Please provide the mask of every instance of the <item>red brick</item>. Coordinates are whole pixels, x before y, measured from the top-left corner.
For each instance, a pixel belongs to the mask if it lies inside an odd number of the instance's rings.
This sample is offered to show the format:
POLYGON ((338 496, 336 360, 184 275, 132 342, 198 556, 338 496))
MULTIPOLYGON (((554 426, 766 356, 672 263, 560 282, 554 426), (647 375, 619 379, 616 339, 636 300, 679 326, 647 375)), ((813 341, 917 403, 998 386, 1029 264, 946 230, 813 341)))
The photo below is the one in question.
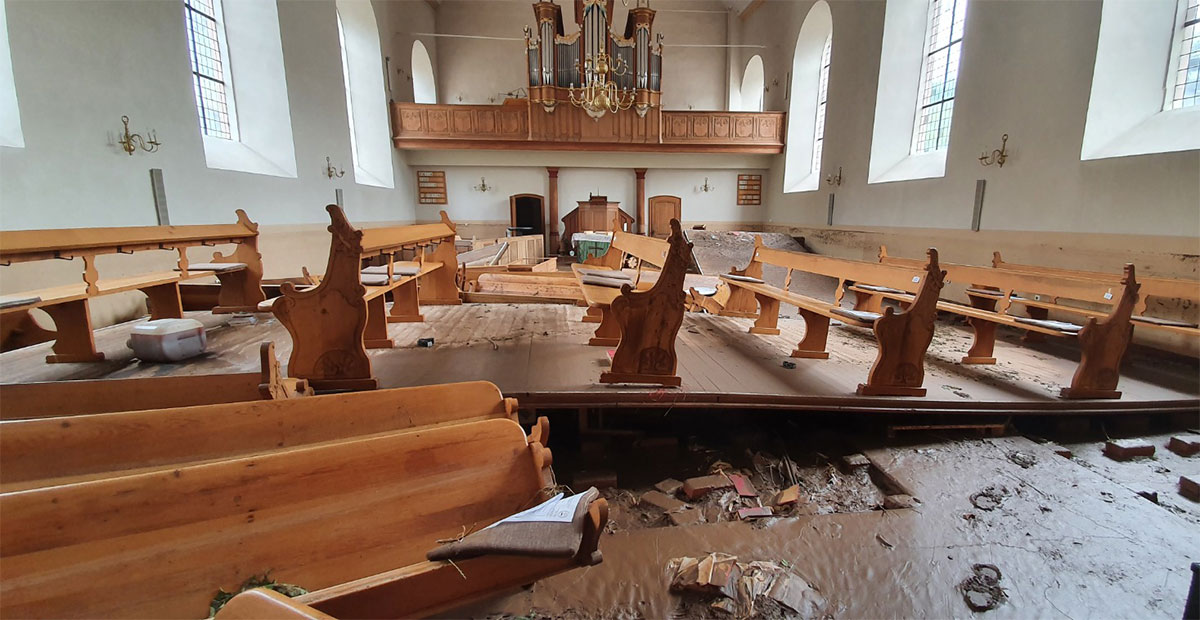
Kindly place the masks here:
POLYGON ((758 495, 750 479, 744 476, 736 474, 730 474, 729 478, 732 482, 740 497, 757 497, 758 495))
POLYGON ((1200 476, 1181 476, 1179 482, 1179 493, 1185 497, 1194 501, 1200 502, 1200 476))
POLYGON ((1110 458, 1121 461, 1128 460, 1139 457, 1146 457, 1153 456, 1155 452, 1155 447, 1150 443, 1141 439, 1125 439, 1121 440, 1110 440, 1105 445, 1104 454, 1110 458))
POLYGON ((1070 448, 1057 444, 1049 443, 1051 444, 1046 444, 1054 453, 1062 457, 1070 459, 1073 458, 1073 453, 1070 448))
POLYGON ((665 512, 670 512, 682 509, 687 506, 685 503, 667 495, 659 491, 655 490, 643 494, 639 502, 640 505, 650 507, 665 512))
POLYGON ((1171 437, 1167 445, 1168 449, 1181 456, 1191 456, 1200 452, 1200 435, 1180 435, 1171 437))
POLYGON ((686 480, 682 488, 685 495, 690 499, 694 500, 704 496, 712 490, 732 487, 733 484, 726 475, 712 475, 708 476, 698 477, 686 480))

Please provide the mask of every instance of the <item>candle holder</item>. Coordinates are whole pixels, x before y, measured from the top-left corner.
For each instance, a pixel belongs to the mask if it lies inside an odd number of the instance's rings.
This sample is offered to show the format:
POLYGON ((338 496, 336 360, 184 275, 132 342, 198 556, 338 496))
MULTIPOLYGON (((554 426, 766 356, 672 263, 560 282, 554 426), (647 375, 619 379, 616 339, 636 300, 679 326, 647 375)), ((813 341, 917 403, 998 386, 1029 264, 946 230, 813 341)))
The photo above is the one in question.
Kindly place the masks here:
POLYGON ((149 138, 148 140, 135 133, 131 134, 129 130, 129 117, 123 115, 121 118, 124 128, 121 136, 119 137, 118 142, 126 153, 131 156, 139 149, 153 153, 160 149, 161 143, 157 141, 154 130, 150 130, 148 134, 149 138))

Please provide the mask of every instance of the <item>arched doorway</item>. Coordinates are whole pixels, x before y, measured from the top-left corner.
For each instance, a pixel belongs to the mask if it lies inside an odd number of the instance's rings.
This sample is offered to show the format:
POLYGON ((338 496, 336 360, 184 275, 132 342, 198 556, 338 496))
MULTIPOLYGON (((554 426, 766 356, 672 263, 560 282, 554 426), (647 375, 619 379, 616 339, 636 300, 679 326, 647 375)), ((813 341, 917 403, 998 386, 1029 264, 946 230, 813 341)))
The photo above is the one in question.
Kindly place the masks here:
POLYGON ((414 103, 427 104, 437 104, 436 84, 431 60, 427 50, 421 41, 414 41, 412 52, 412 75, 413 81, 414 103))
POLYGON ((514 231, 514 234, 543 234, 545 218, 544 205, 544 197, 536 194, 517 194, 510 196, 510 227, 531 230, 524 230, 514 231))
POLYGON ((670 219, 676 219, 681 220, 681 199, 675 196, 662 195, 649 198, 648 204, 650 225, 648 235, 653 237, 664 238, 670 236, 670 219))

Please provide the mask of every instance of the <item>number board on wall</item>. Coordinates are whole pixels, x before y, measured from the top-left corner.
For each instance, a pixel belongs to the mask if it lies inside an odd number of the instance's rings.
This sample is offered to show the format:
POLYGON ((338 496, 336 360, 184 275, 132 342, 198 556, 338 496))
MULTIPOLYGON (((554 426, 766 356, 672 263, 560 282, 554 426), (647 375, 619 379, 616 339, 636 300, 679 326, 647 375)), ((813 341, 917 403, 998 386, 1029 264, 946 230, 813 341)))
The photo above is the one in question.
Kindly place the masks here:
POLYGON ((418 192, 419 204, 424 204, 443 205, 447 204, 447 195, 445 175, 445 171, 437 171, 417 170, 418 192))
POLYGON ((737 202, 738 206, 754 206, 761 205, 761 191, 762 175, 758 174, 739 174, 738 179, 737 202))

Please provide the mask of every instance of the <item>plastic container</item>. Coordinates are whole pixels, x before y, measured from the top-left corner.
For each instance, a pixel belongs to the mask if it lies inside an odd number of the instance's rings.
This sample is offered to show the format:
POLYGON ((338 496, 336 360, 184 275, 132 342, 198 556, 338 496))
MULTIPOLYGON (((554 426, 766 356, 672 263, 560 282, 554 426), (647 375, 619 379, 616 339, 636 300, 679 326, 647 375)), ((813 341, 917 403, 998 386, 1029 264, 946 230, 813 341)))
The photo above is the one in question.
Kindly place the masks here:
POLYGON ((142 361, 163 362, 173 362, 191 358, 204 352, 207 344, 205 329, 202 323, 193 319, 158 319, 134 326, 127 344, 142 361))

